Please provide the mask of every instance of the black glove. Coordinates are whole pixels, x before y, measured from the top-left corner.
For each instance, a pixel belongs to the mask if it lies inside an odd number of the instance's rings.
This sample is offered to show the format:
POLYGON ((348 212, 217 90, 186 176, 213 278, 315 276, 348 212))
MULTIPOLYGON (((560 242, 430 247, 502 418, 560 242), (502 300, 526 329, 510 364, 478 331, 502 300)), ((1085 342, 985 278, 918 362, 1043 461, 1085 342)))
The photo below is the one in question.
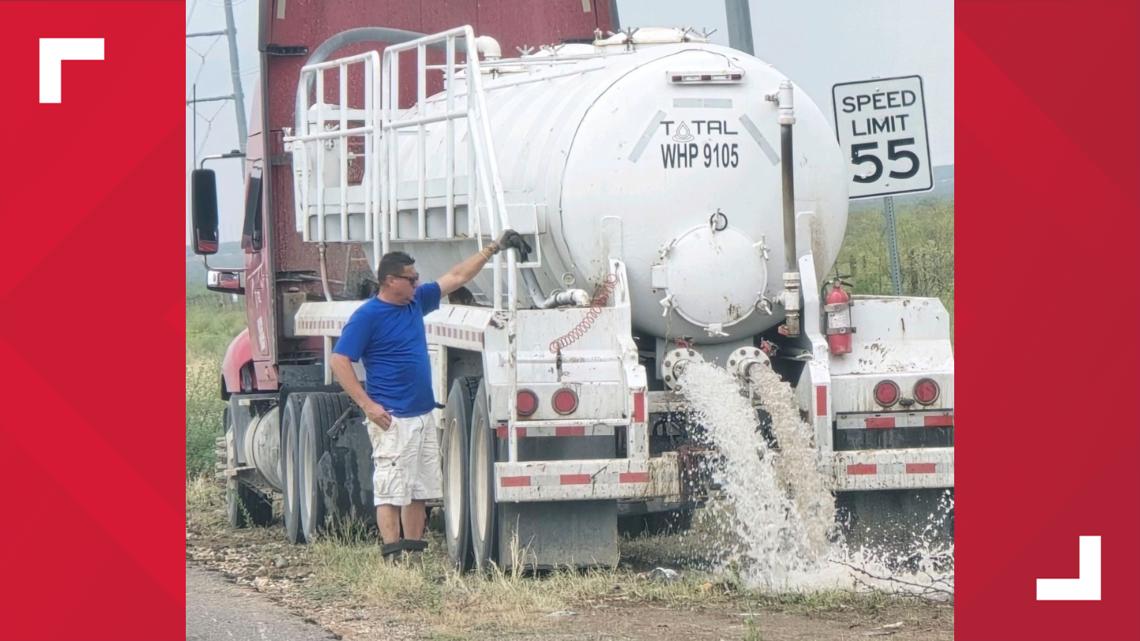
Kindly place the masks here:
POLYGON ((532 249, 520 233, 510 229, 506 229, 503 233, 497 243, 500 250, 515 249, 518 253, 519 260, 525 262, 532 249))

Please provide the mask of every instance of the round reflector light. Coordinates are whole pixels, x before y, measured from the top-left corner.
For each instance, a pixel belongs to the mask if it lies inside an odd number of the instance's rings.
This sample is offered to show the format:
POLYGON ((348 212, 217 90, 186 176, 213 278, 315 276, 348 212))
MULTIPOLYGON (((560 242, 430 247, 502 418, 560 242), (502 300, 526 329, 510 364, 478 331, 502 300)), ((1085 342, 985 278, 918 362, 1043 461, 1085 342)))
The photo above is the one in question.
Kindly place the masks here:
POLYGON ((884 407, 888 407, 895 404, 899 400, 900 392, 898 385, 894 382, 890 380, 882 380, 875 386, 874 391, 875 398, 877 403, 884 407))
POLYGON ((538 398, 533 391, 522 389, 517 392, 516 405, 518 416, 523 417, 528 417, 534 414, 537 409, 538 403, 538 398))
POLYGON ((935 402, 939 396, 940 390, 938 385, 933 379, 925 378, 920 380, 915 384, 914 391, 915 400, 919 403, 925 405, 929 405, 935 402))
POLYGON ((554 411, 561 415, 565 415, 574 412, 577 408, 578 402, 578 398, 576 394, 572 389, 566 388, 562 388, 555 392, 552 398, 552 404, 554 411))

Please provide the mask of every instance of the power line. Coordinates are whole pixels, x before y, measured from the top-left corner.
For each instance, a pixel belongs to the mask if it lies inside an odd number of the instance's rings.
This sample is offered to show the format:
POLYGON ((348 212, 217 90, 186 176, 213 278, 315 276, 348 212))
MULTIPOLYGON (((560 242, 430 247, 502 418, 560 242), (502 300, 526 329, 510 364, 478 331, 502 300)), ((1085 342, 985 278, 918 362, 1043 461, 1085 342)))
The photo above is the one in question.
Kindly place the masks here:
POLYGON ((204 53, 198 51, 193 47, 187 43, 187 49, 188 49, 200 58, 200 64, 192 84, 196 84, 198 81, 206 65, 206 59, 210 54, 217 43, 221 40, 221 36, 216 36, 204 53))

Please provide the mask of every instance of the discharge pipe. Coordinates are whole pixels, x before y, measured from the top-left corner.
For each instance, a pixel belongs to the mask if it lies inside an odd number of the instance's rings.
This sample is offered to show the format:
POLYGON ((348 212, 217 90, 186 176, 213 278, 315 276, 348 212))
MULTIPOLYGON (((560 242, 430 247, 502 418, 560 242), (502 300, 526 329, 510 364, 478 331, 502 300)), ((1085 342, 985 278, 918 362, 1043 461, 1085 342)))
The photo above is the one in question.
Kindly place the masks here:
POLYGON ((781 297, 785 311, 785 324, 783 334, 790 336, 799 336, 801 328, 800 280, 796 252, 793 127, 795 120, 793 100, 793 86, 790 80, 782 80, 775 94, 768 95, 766 99, 777 103, 778 111, 778 119, 781 129, 781 161, 785 272, 783 276, 784 288, 781 297))

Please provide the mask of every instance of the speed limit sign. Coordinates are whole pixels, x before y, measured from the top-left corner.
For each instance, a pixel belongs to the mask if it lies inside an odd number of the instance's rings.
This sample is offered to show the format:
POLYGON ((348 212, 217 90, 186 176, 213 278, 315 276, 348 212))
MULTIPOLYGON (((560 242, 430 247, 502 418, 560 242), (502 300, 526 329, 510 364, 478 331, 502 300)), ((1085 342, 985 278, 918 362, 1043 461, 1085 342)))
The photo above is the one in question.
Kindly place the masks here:
POLYGON ((850 187, 849 192, 851 199, 874 197, 929 190, 933 185, 924 103, 922 79, 918 75, 841 83, 833 85, 833 102, 837 135, 849 165, 850 187))

